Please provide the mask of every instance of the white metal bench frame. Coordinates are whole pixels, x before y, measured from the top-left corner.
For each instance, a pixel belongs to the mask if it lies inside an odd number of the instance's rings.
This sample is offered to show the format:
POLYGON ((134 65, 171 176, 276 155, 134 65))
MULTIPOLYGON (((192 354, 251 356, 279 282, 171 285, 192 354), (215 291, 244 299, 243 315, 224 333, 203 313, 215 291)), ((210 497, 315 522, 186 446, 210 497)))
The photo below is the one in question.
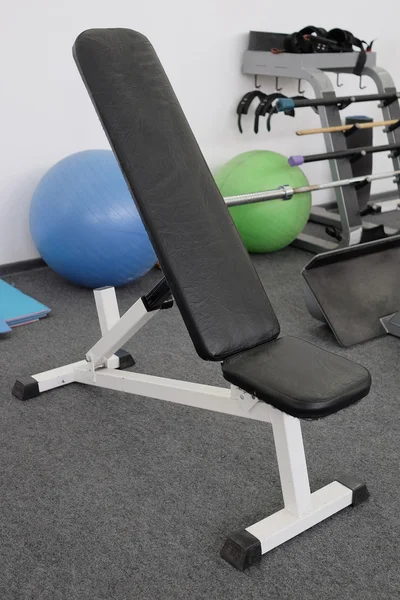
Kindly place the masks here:
POLYGON ((253 550, 234 538, 228 538, 222 552, 223 558, 241 570, 260 560, 262 555, 355 502, 355 493, 358 492, 360 502, 368 496, 367 490, 352 479, 342 479, 346 484, 335 481, 311 494, 301 429, 300 420, 278 410, 235 386, 224 388, 118 370, 120 366, 120 359, 115 353, 160 310, 148 311, 142 298, 138 300, 121 318, 114 288, 95 289, 94 294, 102 336, 98 342, 88 351, 84 360, 34 375, 33 379, 38 389, 35 395, 74 382, 157 399, 269 423, 272 425, 284 505, 283 509, 246 528, 245 532, 256 538, 253 550))

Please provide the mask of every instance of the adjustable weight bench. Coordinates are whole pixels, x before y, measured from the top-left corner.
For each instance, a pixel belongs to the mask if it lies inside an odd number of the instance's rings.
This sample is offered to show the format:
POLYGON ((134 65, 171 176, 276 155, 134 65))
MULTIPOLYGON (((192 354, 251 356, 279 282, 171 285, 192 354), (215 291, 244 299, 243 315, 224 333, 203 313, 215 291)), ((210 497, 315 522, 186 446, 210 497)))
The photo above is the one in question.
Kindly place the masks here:
POLYGON ((102 336, 81 361, 16 381, 13 392, 21 400, 32 398, 47 390, 75 382, 131 393, 272 423, 284 504, 282 510, 243 530, 228 536, 221 553, 224 559, 241 571, 260 560, 263 554, 344 508, 364 501, 368 496, 367 486, 346 475, 311 494, 299 418, 320 419, 351 405, 368 394, 371 377, 365 368, 294 337, 279 338, 279 324, 263 288, 152 45, 142 34, 126 29, 96 29, 84 32, 77 39, 74 48, 75 60, 126 179, 153 245, 165 277, 150 293, 140 299, 120 318, 114 288, 99 289, 94 292, 102 336), (232 387, 222 388, 121 371, 134 364, 132 357, 121 347, 155 315, 172 304, 172 297, 178 306, 198 354, 202 359, 221 362, 223 374, 232 387))

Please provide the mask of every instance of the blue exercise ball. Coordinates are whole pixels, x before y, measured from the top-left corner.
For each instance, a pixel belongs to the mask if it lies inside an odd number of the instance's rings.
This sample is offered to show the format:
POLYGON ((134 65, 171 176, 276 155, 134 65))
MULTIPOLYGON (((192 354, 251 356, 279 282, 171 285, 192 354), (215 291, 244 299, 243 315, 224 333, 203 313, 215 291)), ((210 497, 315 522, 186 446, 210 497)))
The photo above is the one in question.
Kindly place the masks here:
POLYGON ((76 153, 63 159, 52 167, 41 180, 32 198, 30 209, 30 228, 33 240, 41 256, 52 269, 65 278, 79 285, 91 288, 107 286, 120 286, 132 281, 143 275, 155 265, 157 259, 122 173, 113 153, 108 150, 89 150, 76 153))

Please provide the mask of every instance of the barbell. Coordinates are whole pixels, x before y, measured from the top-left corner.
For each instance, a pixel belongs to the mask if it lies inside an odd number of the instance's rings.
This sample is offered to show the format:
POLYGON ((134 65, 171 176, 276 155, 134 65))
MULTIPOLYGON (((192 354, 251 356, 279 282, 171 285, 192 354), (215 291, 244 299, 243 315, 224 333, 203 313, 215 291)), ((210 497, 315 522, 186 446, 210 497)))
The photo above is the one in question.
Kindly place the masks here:
POLYGON ((333 189, 338 187, 354 185, 359 186, 370 183, 373 181, 394 177, 396 182, 400 175, 400 170, 380 174, 356 177, 332 182, 305 186, 294 188, 288 185, 283 185, 278 188, 260 192, 224 197, 225 203, 229 206, 237 206, 272 200, 290 200, 294 195, 329 189, 333 189))

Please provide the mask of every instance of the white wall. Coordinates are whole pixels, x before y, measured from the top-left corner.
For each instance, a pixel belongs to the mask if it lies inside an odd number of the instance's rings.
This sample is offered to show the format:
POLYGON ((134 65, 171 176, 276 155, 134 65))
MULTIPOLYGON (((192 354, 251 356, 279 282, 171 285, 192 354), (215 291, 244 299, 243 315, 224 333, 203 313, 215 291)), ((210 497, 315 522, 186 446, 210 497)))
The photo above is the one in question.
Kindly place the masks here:
MULTIPOLYGON (((249 30, 292 32, 309 25, 346 28, 367 40, 376 39, 379 63, 390 71, 396 82, 400 82, 400 37, 398 33, 400 10, 399 0, 387 0, 368 9, 365 0, 325 2, 318 0, 289 1, 280 3, 263 0, 204 0, 194 3, 189 0, 69 0, 65 2, 50 0, 22 0, 3 4, 0 43, 1 69, 0 105, 1 109, 0 188, 0 264, 31 258, 38 255, 29 236, 28 207, 35 186, 44 172, 59 159, 81 149, 107 147, 107 143, 71 56, 71 45, 82 30, 93 27, 129 27, 145 33, 155 46, 208 161, 212 169, 240 152, 255 148, 268 148, 287 154, 323 151, 323 139, 315 136, 306 140, 294 136, 295 128, 318 126, 318 119, 309 109, 299 110, 295 121, 280 115, 275 119, 272 134, 263 131, 257 137, 251 132, 252 118, 245 125, 245 135, 237 132, 235 109, 241 95, 253 87, 252 79, 240 74, 241 55, 246 46, 249 30)), ((330 176, 326 163, 306 165, 305 172, 314 183, 330 176)), ((343 92, 357 91, 357 82, 348 77, 343 92)), ((287 81, 283 93, 294 94, 297 90, 297 82, 287 81)), ((376 117, 381 115, 370 106, 357 105, 357 114, 363 110, 376 117)), ((275 81, 264 78, 262 91, 273 91, 275 81)), ((380 156, 376 162, 378 171, 382 161, 380 156)))

